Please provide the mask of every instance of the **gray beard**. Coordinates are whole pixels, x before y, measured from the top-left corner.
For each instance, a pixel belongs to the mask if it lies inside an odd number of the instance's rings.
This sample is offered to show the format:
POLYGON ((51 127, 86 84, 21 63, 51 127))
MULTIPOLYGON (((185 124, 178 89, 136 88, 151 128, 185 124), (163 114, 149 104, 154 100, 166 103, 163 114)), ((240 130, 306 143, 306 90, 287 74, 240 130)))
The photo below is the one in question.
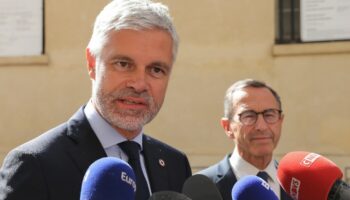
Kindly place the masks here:
POLYGON ((104 119, 110 124, 115 127, 129 131, 134 131, 141 130, 143 126, 149 122, 155 117, 161 107, 155 103, 152 97, 149 96, 147 92, 139 93, 135 92, 134 90, 129 88, 124 89, 120 90, 113 93, 109 94, 104 93, 101 89, 97 90, 95 96, 95 100, 96 106, 98 110, 104 119), (129 96, 146 98, 149 109, 147 110, 122 110, 116 107, 114 102, 119 98, 125 96, 129 96))

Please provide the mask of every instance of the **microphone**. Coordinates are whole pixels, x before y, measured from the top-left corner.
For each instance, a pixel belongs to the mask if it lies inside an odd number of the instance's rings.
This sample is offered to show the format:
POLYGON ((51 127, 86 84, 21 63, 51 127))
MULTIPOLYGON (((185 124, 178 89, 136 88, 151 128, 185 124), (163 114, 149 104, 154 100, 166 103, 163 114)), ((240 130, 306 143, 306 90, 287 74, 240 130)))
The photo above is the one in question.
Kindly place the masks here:
POLYGON ((188 178, 185 182, 182 189, 182 193, 189 197, 190 199, 195 200, 222 200, 221 194, 216 186, 209 178, 204 175, 200 174, 196 174, 188 178))
POLYGON ((105 157, 95 161, 90 165, 83 178, 80 196, 80 200, 135 200, 136 183, 136 179, 133 171, 129 164, 122 160, 114 157, 105 157))
POLYGON ((262 178, 252 175, 249 175, 245 176, 235 183, 232 189, 232 200, 280 200, 277 196, 273 191, 267 182, 265 182, 262 178))
POLYGON ((312 199, 323 200, 345 200, 350 199, 350 188, 345 182, 341 181, 343 175, 341 170, 330 160, 318 154, 314 153, 299 151, 291 152, 285 155, 281 160, 278 167, 277 176, 282 188, 295 200, 308 200, 312 199))
POLYGON ((161 192, 156 192, 152 194, 150 198, 147 200, 191 200, 190 198, 183 194, 177 192, 171 191, 159 191, 161 192))

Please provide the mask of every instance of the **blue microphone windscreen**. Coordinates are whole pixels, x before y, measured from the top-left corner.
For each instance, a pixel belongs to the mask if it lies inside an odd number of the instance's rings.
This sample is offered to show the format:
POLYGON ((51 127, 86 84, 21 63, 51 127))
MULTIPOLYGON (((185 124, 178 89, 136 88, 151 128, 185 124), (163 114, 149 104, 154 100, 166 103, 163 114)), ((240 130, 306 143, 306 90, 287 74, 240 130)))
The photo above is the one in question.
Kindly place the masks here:
POLYGON ((232 200, 279 200, 279 199, 268 184, 268 183, 259 177, 251 175, 242 178, 234 184, 233 188, 232 189, 232 200))
POLYGON ((122 160, 117 158, 111 157, 104 157, 93 162, 89 167, 85 174, 82 184, 80 196, 80 200, 134 200, 135 196, 136 186, 136 179, 133 171, 129 164, 122 160))

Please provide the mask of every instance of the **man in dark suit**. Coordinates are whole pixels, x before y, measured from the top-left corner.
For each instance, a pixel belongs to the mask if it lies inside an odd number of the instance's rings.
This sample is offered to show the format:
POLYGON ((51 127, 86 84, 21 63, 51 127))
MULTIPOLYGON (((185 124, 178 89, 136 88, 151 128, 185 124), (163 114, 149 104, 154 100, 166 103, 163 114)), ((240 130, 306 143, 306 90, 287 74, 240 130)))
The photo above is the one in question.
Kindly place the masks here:
POLYGON ((221 120, 221 124, 228 138, 234 141, 235 147, 232 154, 227 155, 222 161, 197 173, 205 175, 211 179, 217 186, 224 200, 231 200, 231 192, 234 184, 241 178, 247 175, 255 175, 259 176, 268 182, 274 192, 283 200, 292 199, 280 188, 277 178, 277 163, 273 158, 273 151, 276 147, 280 138, 283 119, 281 101, 279 95, 269 86, 262 82, 250 79, 245 79, 235 83, 227 90, 224 102, 224 116, 221 120))
POLYGON ((86 51, 88 73, 92 82, 92 95, 86 106, 81 107, 68 121, 54 128, 34 139, 12 150, 6 157, 0 170, 0 199, 13 200, 23 199, 44 200, 75 200, 79 199, 81 185, 84 174, 91 163, 104 156, 114 156, 127 161, 131 160, 130 148, 136 149, 138 162, 137 166, 140 170, 140 174, 136 174, 137 178, 136 200, 148 199, 151 193, 163 190, 170 190, 180 192, 184 182, 191 174, 190 165, 185 154, 143 133, 143 126, 149 122, 155 117, 162 105, 178 46, 178 40, 176 32, 166 6, 146 0, 114 0, 103 9, 96 19, 92 36, 86 51), (138 194, 141 188, 144 193, 138 194))

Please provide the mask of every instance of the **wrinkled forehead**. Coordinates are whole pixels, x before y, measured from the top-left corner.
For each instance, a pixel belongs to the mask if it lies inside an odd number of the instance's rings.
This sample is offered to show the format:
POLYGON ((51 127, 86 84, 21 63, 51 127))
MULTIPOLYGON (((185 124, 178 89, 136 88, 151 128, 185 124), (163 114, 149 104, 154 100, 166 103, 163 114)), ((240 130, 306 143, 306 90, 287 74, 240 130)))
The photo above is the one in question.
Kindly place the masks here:
POLYGON ((236 91, 232 94, 233 96, 232 100, 233 108, 234 112, 238 112, 244 110, 253 110, 259 112, 260 112, 267 109, 279 109, 279 106, 277 101, 271 92, 271 91, 266 88, 258 88, 249 87, 236 91))

